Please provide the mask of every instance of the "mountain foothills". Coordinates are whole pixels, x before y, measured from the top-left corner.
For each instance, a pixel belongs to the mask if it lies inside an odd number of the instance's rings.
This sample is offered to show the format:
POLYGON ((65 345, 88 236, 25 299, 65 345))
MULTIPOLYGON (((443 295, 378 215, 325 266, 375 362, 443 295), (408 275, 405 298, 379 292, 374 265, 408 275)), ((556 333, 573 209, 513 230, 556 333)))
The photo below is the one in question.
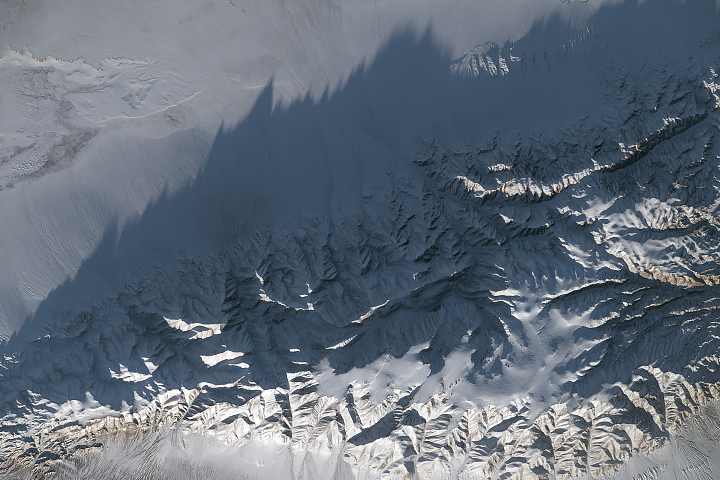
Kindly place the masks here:
POLYGON ((50 2, 6 2, 0 9, 4 49, 0 67, 0 141, 0 266, 0 318, 4 335, 0 350, 0 473, 6 478, 159 478, 426 479, 717 478, 720 474, 720 356, 720 11, 716 2, 459 2, 455 14, 425 2, 354 3, 233 1, 197 5, 87 8, 70 1, 67 14, 50 2), (107 33, 95 22, 112 14, 107 33), (111 28, 132 21, 122 35, 111 28), (33 24, 49 27, 44 40, 33 24))

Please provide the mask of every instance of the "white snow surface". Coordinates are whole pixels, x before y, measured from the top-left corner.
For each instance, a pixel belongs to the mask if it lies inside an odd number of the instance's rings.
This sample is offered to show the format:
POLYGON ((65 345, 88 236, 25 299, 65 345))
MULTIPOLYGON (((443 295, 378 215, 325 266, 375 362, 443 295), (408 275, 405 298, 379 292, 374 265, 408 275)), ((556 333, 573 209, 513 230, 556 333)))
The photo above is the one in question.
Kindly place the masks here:
POLYGON ((713 0, 635 2, 360 0, 110 2, 8 0, 0 4, 0 474, 15 477, 116 478, 228 477, 369 479, 374 478, 713 478, 717 476, 719 360, 720 92, 720 5, 713 0))

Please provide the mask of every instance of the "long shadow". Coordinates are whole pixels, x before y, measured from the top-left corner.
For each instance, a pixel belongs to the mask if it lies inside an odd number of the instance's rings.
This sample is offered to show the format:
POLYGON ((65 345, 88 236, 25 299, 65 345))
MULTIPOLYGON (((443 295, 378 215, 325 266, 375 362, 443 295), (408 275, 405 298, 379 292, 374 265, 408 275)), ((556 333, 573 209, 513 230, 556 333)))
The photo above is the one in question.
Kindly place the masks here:
MULTIPOLYGON (((19 408, 14 401, 28 390, 58 404, 71 399, 84 400, 88 391, 100 402, 120 409, 122 401, 132 405, 135 391, 150 399, 162 382, 164 388, 193 387, 202 381, 231 382, 244 375, 264 388, 287 384, 285 374, 301 361, 312 366, 328 355, 334 368, 344 371, 367 364, 386 353, 403 356, 410 346, 434 340, 437 324, 408 333, 403 338, 386 338, 378 347, 352 341, 340 355, 326 349, 355 332, 349 317, 331 325, 321 313, 300 309, 291 315, 284 307, 236 297, 237 287, 253 280, 238 274, 232 259, 236 244, 263 227, 272 230, 288 220, 316 217, 335 219, 354 211, 368 216, 367 208, 380 208, 372 198, 375 185, 388 185, 388 172, 402 172, 422 186, 426 176, 413 161, 420 140, 431 135, 440 142, 459 145, 485 139, 490 132, 506 129, 553 132, 601 107, 602 84, 589 56, 592 52, 605 60, 621 52, 618 62, 632 63, 640 55, 680 62, 686 53, 672 42, 658 50, 653 45, 640 48, 631 43, 639 36, 658 37, 655 29, 677 30, 672 22, 678 18, 704 19, 697 30, 710 31, 717 14, 713 0, 682 8, 679 2, 629 2, 599 9, 592 22, 600 26, 620 22, 617 38, 606 39, 610 47, 598 53, 596 44, 584 47, 581 39, 568 49, 568 39, 578 39, 578 33, 559 15, 538 24, 520 41, 488 50, 498 64, 511 57, 510 50, 527 53, 506 74, 473 76, 450 68, 454 60, 427 31, 420 36, 408 31, 396 33, 372 61, 358 67, 345 83, 315 101, 310 95, 286 105, 274 104, 271 81, 246 117, 234 128, 223 127, 217 134, 204 169, 192 185, 177 194, 161 196, 138 220, 125 224, 120 232, 110 227, 94 253, 82 265, 75 277, 53 291, 1 350, 16 357, 0 381, 2 413, 19 408), (228 322, 224 332, 200 342, 190 342, 190 333, 171 328, 162 316, 198 315, 204 310, 209 318, 195 320, 228 322), (157 258, 198 259, 197 272, 209 283, 223 286, 210 301, 192 297, 198 293, 182 283, 189 266, 156 260, 157 258), (199 355, 247 346, 249 342, 265 351, 242 366, 223 361, 209 368, 199 355), (102 298, 103 288, 116 275, 130 280, 116 298, 102 298), (151 378, 122 379, 121 363, 130 373, 147 373, 143 358, 152 359, 157 368, 151 378), (68 298, 80 299, 81 312, 64 310, 68 298), (535 58, 534 51, 554 51, 550 59, 535 58), (309 351, 294 352, 302 345, 313 345, 309 351)), ((394 314, 402 326, 412 331, 411 296, 407 302, 372 318, 369 324, 380 331, 394 314)), ((473 323, 482 362, 493 339, 502 337, 499 323, 473 323)), ((480 295, 496 287, 491 263, 486 273, 471 270, 480 295)), ((468 325, 454 324, 448 346, 459 342, 468 325)), ((442 304, 452 293, 439 292, 437 305, 426 305, 443 315, 442 304)), ((481 302, 482 315, 503 317, 481 302)), ((446 351, 425 353, 426 364, 446 351)), ((253 393, 238 391, 238 399, 253 393)), ((487 251, 502 254, 497 246, 487 251)))

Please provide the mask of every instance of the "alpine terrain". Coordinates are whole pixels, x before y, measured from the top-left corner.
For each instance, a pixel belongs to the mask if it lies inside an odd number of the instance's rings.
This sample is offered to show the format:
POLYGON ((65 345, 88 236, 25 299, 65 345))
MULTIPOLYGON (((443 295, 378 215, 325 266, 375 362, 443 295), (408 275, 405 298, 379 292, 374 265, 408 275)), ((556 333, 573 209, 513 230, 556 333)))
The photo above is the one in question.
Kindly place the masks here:
POLYGON ((155 1, 7 0, 0 3, 0 477, 76 479, 270 478, 300 480, 431 479, 720 479, 720 181, 720 4, 714 0, 599 1, 517 0, 159 0, 155 1))

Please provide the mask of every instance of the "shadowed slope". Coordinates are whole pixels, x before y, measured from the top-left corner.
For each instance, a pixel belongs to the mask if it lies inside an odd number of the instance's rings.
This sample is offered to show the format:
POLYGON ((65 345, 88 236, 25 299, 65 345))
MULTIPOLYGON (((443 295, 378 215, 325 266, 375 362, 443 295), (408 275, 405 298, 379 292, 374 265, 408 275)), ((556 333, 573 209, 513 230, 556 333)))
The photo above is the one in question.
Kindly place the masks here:
MULTIPOLYGON (((522 459, 548 458, 541 471, 600 474, 629 456, 661 444, 701 398, 712 398, 717 377, 712 353, 718 344, 703 337, 717 324, 717 221, 718 112, 711 68, 720 67, 720 48, 714 3, 628 3, 600 9, 585 32, 574 31, 557 18, 540 25, 514 45, 480 46, 458 60, 437 49, 432 35, 397 34, 374 59, 317 102, 307 98, 284 105, 273 101, 270 83, 245 120, 216 134, 205 169, 185 191, 159 199, 136 221, 109 233, 73 279, 52 293, 6 348, 0 398, 8 435, 21 435, 29 411, 59 419, 102 417, 114 410, 135 413, 171 401, 186 402, 178 422, 218 421, 213 427, 262 436, 266 425, 292 445, 306 445, 327 430, 353 446, 348 457, 390 473, 419 471, 441 457, 443 468, 493 468, 522 473, 522 459), (475 411, 462 402, 503 406, 522 396, 479 436, 475 411), (500 461, 503 432, 532 432, 532 442, 500 461), (631 45, 636 37, 658 40, 645 47, 647 64, 637 66, 631 45), (334 394, 333 407, 320 415, 311 400, 324 391, 334 394), (168 400, 159 393, 200 386, 191 400, 168 400), (363 446, 396 441, 385 449, 389 458, 368 458, 363 446), (659 399, 663 387, 688 410, 679 413, 659 399), (660 29, 695 52, 689 60, 683 48, 661 42, 660 29), (575 433, 565 451, 552 443, 566 431, 575 433), (614 448, 589 444, 593 427, 614 448), (561 417, 573 426, 554 434, 548 425, 561 417), (463 448, 443 443, 464 428, 463 448), (628 427, 617 431, 595 419, 604 416, 628 427), (337 428, 335 407, 353 421, 337 428), (694 385, 692 396, 678 394, 682 381, 694 385), (434 432, 422 448, 415 441, 428 431, 434 432), (673 20, 682 14, 696 30, 673 20), (256 420, 260 405, 272 413, 256 420), (584 448, 586 464, 577 464, 584 448)), ((185 132, 167 142, 188 142, 194 132, 185 132)))

